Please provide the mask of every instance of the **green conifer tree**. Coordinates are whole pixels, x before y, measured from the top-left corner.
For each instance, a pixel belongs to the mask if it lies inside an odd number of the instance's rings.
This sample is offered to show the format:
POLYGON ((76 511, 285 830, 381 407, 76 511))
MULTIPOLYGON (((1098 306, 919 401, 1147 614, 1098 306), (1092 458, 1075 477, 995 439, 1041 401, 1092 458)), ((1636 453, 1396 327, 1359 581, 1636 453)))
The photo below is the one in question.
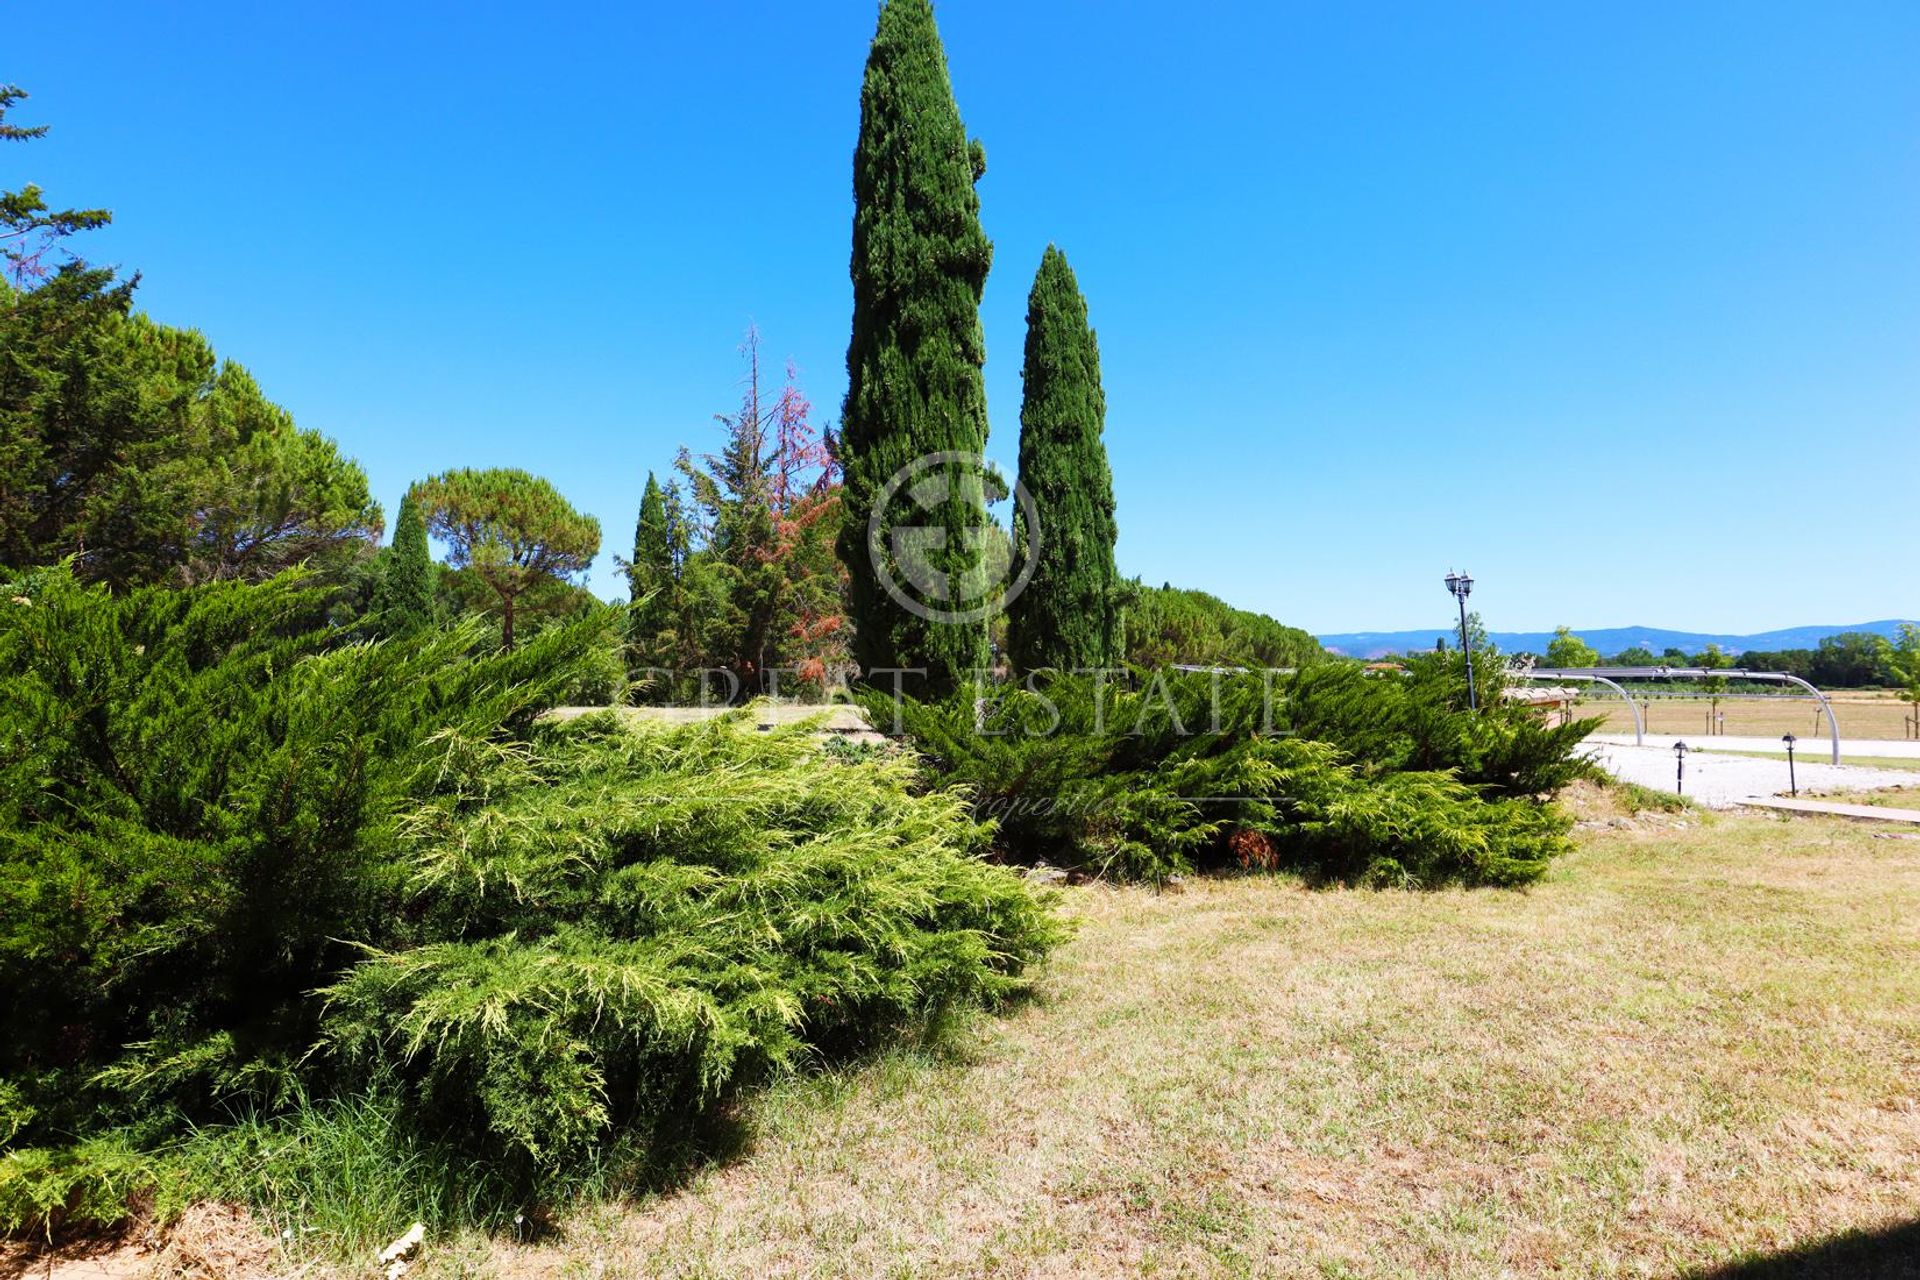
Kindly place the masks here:
POLYGON ((1119 658, 1118 581, 1113 552, 1117 533, 1111 473, 1102 436, 1105 412, 1096 335, 1089 325, 1086 304, 1064 253, 1048 246, 1029 295, 1019 460, 1020 480, 1033 502, 1041 533, 1028 553, 1035 556, 1033 578, 1008 606, 1009 656, 1016 669, 1109 667, 1119 658))
POLYGON ((869 549, 876 542, 896 583, 920 582, 915 598, 938 612, 963 613, 982 603, 987 524, 980 467, 953 463, 920 473, 885 506, 873 539, 868 528, 884 486, 902 467, 930 453, 983 456, 987 434, 983 339, 978 309, 993 250, 980 225, 976 183, 985 170, 984 150, 968 140, 955 103, 930 0, 887 0, 880 14, 862 86, 860 131, 854 159, 855 212, 851 266, 854 309, 840 452, 846 479, 846 520, 839 544, 849 574, 855 658, 862 668, 925 667, 936 690, 986 661, 987 620, 943 621, 903 608, 886 590, 869 549), (919 547, 919 566, 897 562, 897 551, 919 547))
POLYGON ((654 473, 649 471, 637 520, 632 559, 626 566, 631 602, 638 604, 670 583, 675 575, 674 553, 665 497, 654 473))
POLYGON ((677 523, 667 501, 667 495, 650 470, 637 519, 632 557, 625 565, 631 603, 628 615, 628 653, 630 674, 639 679, 651 668, 669 667, 680 658, 674 639, 679 568, 683 556, 677 523))
POLYGON ((599 520, 576 511, 549 481, 517 468, 472 469, 462 468, 429 478, 415 488, 430 530, 446 542, 450 567, 469 573, 496 596, 502 615, 502 646, 511 650, 515 643, 515 620, 524 596, 537 603, 541 593, 561 592, 587 571, 600 547, 599 520))
POLYGON ((386 552, 372 605, 379 617, 381 629, 388 634, 402 634, 431 623, 434 611, 433 571, 425 519, 411 489, 401 500, 391 545, 386 552))

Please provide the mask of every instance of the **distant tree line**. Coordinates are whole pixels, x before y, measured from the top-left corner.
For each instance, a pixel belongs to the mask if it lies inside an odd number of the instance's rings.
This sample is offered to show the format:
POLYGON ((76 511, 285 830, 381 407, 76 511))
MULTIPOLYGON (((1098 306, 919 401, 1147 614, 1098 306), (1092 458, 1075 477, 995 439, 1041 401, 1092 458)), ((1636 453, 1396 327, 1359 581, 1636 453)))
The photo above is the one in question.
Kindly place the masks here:
POLYGON ((1730 654, 1714 643, 1693 654, 1672 646, 1659 653, 1638 645, 1604 658, 1566 627, 1558 628, 1544 658, 1545 665, 1556 668, 1665 666, 1716 669, 1733 667, 1795 675, 1823 688, 1908 688, 1920 673, 1920 627, 1905 623, 1894 640, 1871 632, 1845 632, 1824 638, 1815 647, 1778 650, 1746 650, 1730 654))
POLYGON ((1823 687, 1844 688, 1886 687, 1900 683, 1893 666, 1897 647, 1885 637, 1865 632, 1847 632, 1823 638, 1816 647, 1779 650, 1746 650, 1737 655, 1737 664, 1743 668, 1790 673, 1823 687))

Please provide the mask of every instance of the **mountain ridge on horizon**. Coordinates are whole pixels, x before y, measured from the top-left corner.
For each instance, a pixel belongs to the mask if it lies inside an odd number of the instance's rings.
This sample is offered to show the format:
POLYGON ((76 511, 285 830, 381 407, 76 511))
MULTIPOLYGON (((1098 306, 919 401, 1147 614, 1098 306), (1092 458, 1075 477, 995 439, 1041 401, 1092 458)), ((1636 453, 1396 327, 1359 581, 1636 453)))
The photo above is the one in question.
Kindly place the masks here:
MULTIPOLYGON (((1887 619, 1850 625, 1805 625, 1742 635, 1635 626, 1571 630, 1607 658, 1631 647, 1644 647, 1658 654, 1672 646, 1692 654, 1715 642, 1730 653, 1812 648, 1826 637, 1852 632, 1865 632, 1892 638, 1904 620, 1887 619)), ((1375 657, 1432 649, 1436 639, 1444 637, 1450 646, 1457 643, 1457 629, 1441 629, 1317 634, 1316 639, 1331 652, 1351 657, 1375 657)), ((1543 653, 1553 637, 1553 631, 1489 631, 1489 639, 1503 651, 1543 653)))

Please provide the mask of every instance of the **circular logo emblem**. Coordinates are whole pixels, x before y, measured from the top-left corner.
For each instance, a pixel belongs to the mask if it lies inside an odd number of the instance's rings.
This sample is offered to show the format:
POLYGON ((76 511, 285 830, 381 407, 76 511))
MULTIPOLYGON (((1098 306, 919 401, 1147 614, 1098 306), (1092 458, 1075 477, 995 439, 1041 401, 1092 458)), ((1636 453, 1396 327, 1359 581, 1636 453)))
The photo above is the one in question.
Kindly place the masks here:
POLYGON ((1005 490, 1005 481, 988 467, 984 458, 961 451, 944 451, 923 455, 894 472, 876 496, 867 531, 867 550, 877 578, 891 599, 914 615, 945 625, 981 622, 1010 603, 1030 583, 1042 534, 1035 504, 1022 484, 1013 485, 1021 545, 1014 546, 1000 527, 990 522, 957 529, 957 542, 938 515, 957 498, 956 488, 977 486, 983 495, 1005 490))

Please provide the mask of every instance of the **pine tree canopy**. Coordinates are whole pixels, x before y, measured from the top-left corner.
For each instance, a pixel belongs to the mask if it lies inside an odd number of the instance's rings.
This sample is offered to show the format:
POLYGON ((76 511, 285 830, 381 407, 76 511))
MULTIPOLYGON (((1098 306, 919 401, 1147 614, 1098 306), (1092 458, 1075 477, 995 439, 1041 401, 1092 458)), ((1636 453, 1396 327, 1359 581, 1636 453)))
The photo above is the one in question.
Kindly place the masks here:
POLYGON ((1028 307, 1019 464, 1021 481, 1033 503, 1041 532, 1026 553, 1035 556, 1033 578, 1008 606, 1009 655, 1016 669, 1109 667, 1119 655, 1118 582, 1113 553, 1117 533, 1111 474, 1102 436, 1105 410, 1096 337, 1089 325, 1086 304, 1064 253, 1049 245, 1034 281, 1028 307))
POLYGON ((516 468, 482 470, 460 469, 429 478, 417 490, 429 527, 447 541, 451 566, 471 570, 498 595, 503 611, 503 646, 513 648, 516 603, 521 595, 548 580, 566 582, 589 567, 600 546, 599 521, 574 509, 549 481, 516 468))
MULTIPOLYGON (((903 608, 888 592, 869 554, 869 522, 887 481, 913 460, 941 451, 983 457, 987 433, 983 337, 978 309, 993 250, 980 225, 976 183, 986 167, 981 147, 968 140, 953 95, 930 0, 888 0, 879 16, 862 86, 860 131, 854 159, 855 214, 851 271, 855 299, 840 450, 846 473, 846 522, 840 537, 841 557, 849 568, 856 660, 862 668, 927 667, 934 688, 985 662, 986 619, 941 623, 903 608)), ((986 591, 981 555, 987 518, 980 469, 948 463, 916 480, 913 501, 900 494, 880 516, 878 544, 888 558, 897 550, 894 527, 913 526, 929 567, 949 586, 930 606, 965 611, 986 591)), ((897 583, 914 577, 888 565, 897 583)))
POLYGON ((262 580, 304 561, 334 580, 374 550, 383 522, 362 468, 319 432, 301 428, 240 365, 219 359, 205 336, 130 312, 130 285, 113 286, 107 273, 68 265, 39 287, 25 290, 0 282, 0 565, 46 565, 72 555, 82 577, 124 589, 151 583, 181 585, 214 580, 262 580))

